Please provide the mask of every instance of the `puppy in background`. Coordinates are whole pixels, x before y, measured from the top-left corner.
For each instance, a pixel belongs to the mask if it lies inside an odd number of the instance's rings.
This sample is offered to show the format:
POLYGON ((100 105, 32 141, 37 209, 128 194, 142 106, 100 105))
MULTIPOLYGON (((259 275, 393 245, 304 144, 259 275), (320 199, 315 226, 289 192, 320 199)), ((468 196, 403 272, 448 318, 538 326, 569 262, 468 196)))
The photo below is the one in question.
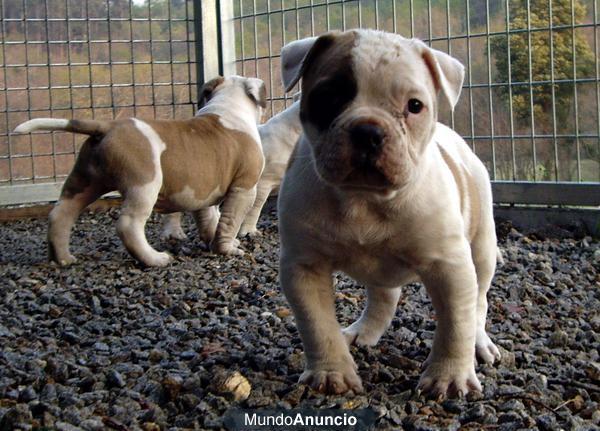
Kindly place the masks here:
POLYGON ((76 260, 69 250, 70 230, 83 209, 106 193, 118 190, 124 199, 117 225, 117 232, 131 255, 147 266, 165 266, 173 259, 168 253, 155 251, 147 241, 144 230, 145 224, 153 209, 166 212, 189 211, 193 213, 202 239, 210 243, 211 251, 222 254, 241 254, 235 239, 242 221, 256 196, 256 185, 265 166, 257 126, 266 104, 266 92, 263 80, 234 76, 226 78, 218 77, 206 83, 202 90, 203 107, 194 118, 187 120, 141 120, 135 118, 109 121, 56 119, 44 118, 27 121, 16 128, 14 133, 27 133, 39 130, 59 130, 90 135, 82 146, 74 167, 63 187, 59 200, 49 216, 49 258, 62 265, 68 265, 76 260), (221 214, 215 209, 221 203, 221 214))
POLYGON ((403 285, 420 280, 425 286, 438 318, 433 344, 418 386, 422 391, 437 396, 459 396, 482 388, 475 372, 475 355, 490 363, 499 357, 499 351, 486 333, 487 294, 495 269, 497 254, 490 181, 485 167, 459 135, 437 121, 438 93, 453 108, 459 99, 465 70, 457 60, 418 41, 379 31, 351 30, 293 42, 282 49, 282 78, 288 91, 302 78, 301 122, 304 129, 280 188, 278 206, 281 241, 280 278, 283 291, 291 306, 304 347, 306 367, 299 380, 320 391, 334 393, 363 390, 348 344, 374 346, 392 321, 403 285), (342 331, 336 318, 332 275, 336 270, 345 272, 367 288, 367 303, 360 319, 342 331))
POLYGON ((294 103, 286 109, 273 117, 267 122, 259 127, 265 161, 265 167, 257 186, 257 195, 254 203, 245 218, 240 229, 240 235, 254 235, 258 232, 257 223, 264 205, 270 194, 278 188, 284 176, 290 158, 302 131, 299 114, 300 110, 300 92, 294 95, 294 103))
MULTIPOLYGON (((265 167, 257 186, 257 195, 253 205, 247 214, 239 231, 239 235, 254 235, 258 232, 257 223, 264 205, 270 194, 278 188, 285 173, 288 163, 302 130, 299 117, 300 107, 300 92, 294 95, 294 103, 286 109, 258 127, 265 159, 265 167)), ((181 226, 181 213, 173 213, 165 217, 162 234, 162 239, 185 239, 186 236, 181 226)))

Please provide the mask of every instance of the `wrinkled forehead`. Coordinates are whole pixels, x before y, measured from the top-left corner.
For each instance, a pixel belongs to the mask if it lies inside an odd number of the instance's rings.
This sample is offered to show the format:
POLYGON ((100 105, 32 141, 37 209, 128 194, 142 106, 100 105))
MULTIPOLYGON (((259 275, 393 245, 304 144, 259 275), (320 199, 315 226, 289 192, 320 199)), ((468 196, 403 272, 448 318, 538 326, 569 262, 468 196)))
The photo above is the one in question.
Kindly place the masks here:
POLYGON ((422 48, 413 40, 404 38, 395 34, 368 31, 358 35, 356 46, 352 49, 353 68, 357 77, 358 86, 361 94, 394 94, 412 91, 423 91, 434 87, 433 81, 422 55, 422 48))
POLYGON ((359 30, 342 33, 336 36, 332 45, 305 74, 305 81, 308 87, 322 80, 334 78, 353 80, 360 95, 375 95, 380 96, 408 91, 433 89, 434 85, 426 65, 422 57, 422 49, 414 40, 404 38, 395 34, 369 30, 359 30))

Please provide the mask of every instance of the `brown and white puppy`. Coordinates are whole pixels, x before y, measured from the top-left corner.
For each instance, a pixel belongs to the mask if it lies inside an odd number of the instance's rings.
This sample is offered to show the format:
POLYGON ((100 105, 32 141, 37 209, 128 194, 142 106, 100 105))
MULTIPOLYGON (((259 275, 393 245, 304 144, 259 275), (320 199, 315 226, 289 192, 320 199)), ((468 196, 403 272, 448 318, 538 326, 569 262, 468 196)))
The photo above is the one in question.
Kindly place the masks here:
POLYGON ((147 266, 165 266, 173 259, 168 253, 157 251, 150 246, 144 234, 145 223, 154 208, 164 212, 187 211, 193 212, 201 237, 209 242, 212 250, 222 254, 242 254, 236 246, 235 238, 245 215, 256 195, 256 185, 264 165, 257 125, 266 103, 264 83, 258 79, 233 76, 225 79, 220 77, 210 81, 203 88, 202 96, 207 102, 194 118, 187 120, 141 120, 136 118, 110 121, 49 119, 34 119, 19 125, 14 132, 26 133, 38 130, 61 130, 91 135, 82 146, 74 167, 63 187, 60 198, 49 217, 49 257, 64 266, 76 261, 69 250, 70 231, 81 211, 105 193, 118 190, 124 199, 117 225, 118 233, 130 254, 147 266), (222 203, 220 217, 215 205, 222 203))
MULTIPOLYGON (((288 108, 274 116, 265 123, 258 126, 265 162, 265 166, 257 186, 257 194, 253 205, 248 212, 240 228, 239 236, 248 235, 252 236, 258 234, 257 223, 263 207, 271 193, 278 188, 285 173, 291 155, 301 133, 302 129, 299 116, 300 106, 300 92, 294 95, 294 103, 288 108)), ((186 235, 181 225, 181 213, 173 213, 166 216, 161 236, 164 239, 185 239, 186 235)))
POLYGON ((437 96, 439 92, 453 108, 459 97, 464 75, 464 66, 447 54, 431 49, 421 41, 379 31, 355 30, 292 42, 282 50, 283 82, 288 90, 302 77, 301 121, 304 129, 279 192, 279 227, 281 238, 280 279, 284 293, 290 303, 305 350, 306 368, 299 380, 319 390, 336 393, 363 390, 348 344, 376 345, 396 312, 401 286, 414 281, 423 281, 437 315, 437 330, 418 387, 431 395, 458 395, 482 388, 475 372, 475 353, 488 363, 499 357, 499 352, 486 333, 487 293, 495 269, 497 254, 490 183, 486 169, 458 134, 437 122, 437 96), (361 318, 342 331, 335 316, 333 272, 341 270, 367 287, 367 303, 361 318))

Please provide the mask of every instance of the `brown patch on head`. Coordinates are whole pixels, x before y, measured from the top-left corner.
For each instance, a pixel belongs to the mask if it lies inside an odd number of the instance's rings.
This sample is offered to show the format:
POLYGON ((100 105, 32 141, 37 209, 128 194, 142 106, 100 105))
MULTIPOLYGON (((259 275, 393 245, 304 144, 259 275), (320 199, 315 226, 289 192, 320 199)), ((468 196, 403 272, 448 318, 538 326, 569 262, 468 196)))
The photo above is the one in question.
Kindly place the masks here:
POLYGON ((326 130, 331 124, 355 98, 358 90, 353 68, 352 50, 355 45, 357 35, 353 31, 343 33, 330 33, 318 38, 304 60, 301 68, 302 84, 302 93, 300 118, 304 123, 308 123, 320 131, 326 130))
POLYGON ((217 87, 221 85, 225 81, 225 77, 219 76, 212 79, 204 84, 201 90, 200 95, 198 102, 198 108, 203 107, 212 97, 213 93, 217 87))
POLYGON ((267 104, 266 89, 264 82, 261 82, 258 88, 256 88, 256 82, 249 81, 245 81, 244 86, 245 84, 245 90, 248 97, 256 103, 256 105, 264 109, 266 109, 267 104))

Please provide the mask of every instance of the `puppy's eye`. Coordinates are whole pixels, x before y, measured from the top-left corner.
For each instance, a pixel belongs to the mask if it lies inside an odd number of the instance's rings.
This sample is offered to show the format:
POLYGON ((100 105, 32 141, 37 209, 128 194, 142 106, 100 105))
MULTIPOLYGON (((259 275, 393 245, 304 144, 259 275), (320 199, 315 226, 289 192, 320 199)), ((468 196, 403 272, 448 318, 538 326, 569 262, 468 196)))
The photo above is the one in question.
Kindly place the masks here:
POLYGON ((416 99, 413 98, 408 101, 408 103, 407 107, 409 112, 413 114, 416 114, 420 113, 423 108, 423 104, 420 100, 416 99))

